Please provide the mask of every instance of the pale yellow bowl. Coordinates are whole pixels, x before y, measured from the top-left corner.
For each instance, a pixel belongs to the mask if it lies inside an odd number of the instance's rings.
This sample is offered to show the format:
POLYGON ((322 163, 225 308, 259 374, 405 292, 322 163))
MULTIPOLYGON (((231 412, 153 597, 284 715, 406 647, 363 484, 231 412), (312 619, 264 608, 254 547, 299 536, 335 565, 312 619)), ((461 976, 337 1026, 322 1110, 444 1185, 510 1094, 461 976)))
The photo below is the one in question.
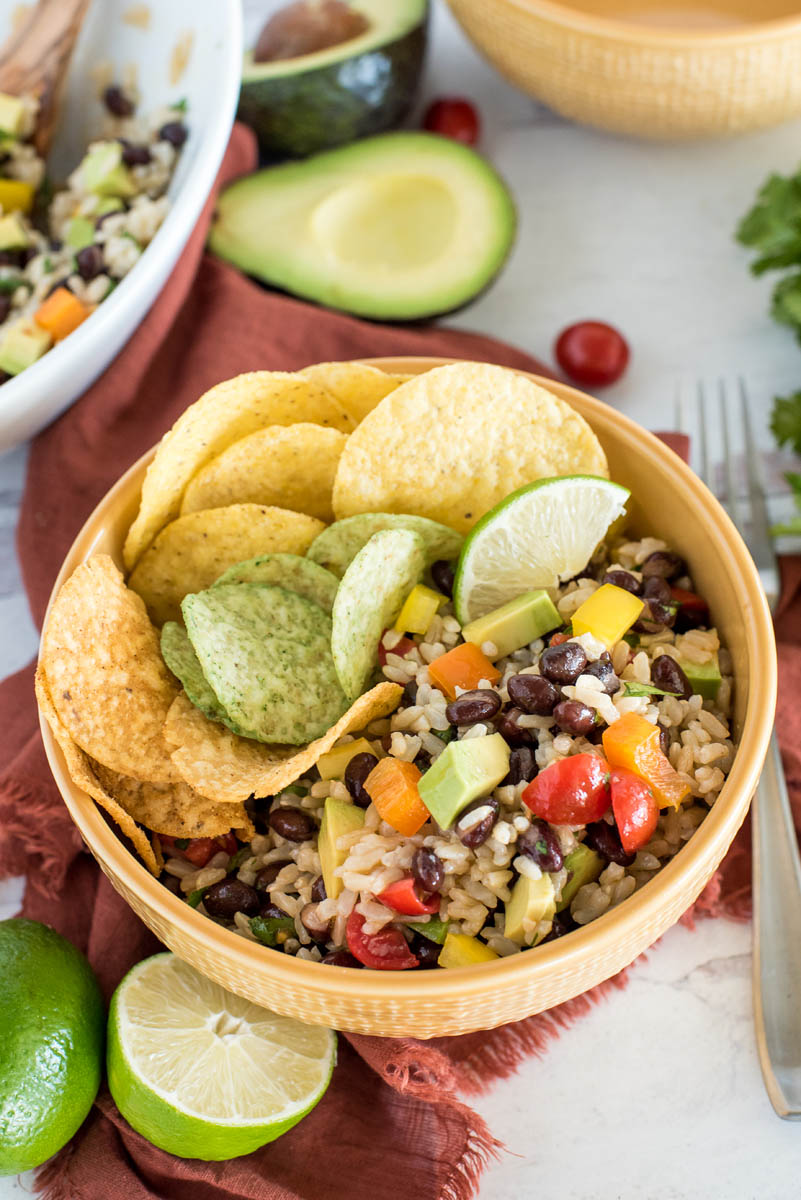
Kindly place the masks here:
POLYGON ((801 12, 795 0, 577 0, 573 3, 556 3, 549 0, 447 0, 474 46, 512 83, 570 119, 612 131, 659 139, 692 138, 742 132, 768 126, 801 114, 801 12))
MULTIPOLYGON (((156 935, 177 954, 231 990, 288 1015, 342 1029, 380 1035, 429 1037, 462 1033, 514 1021, 563 1002, 617 973, 675 922, 697 896, 723 857, 744 817, 762 765, 772 725, 776 691, 775 645, 769 613, 751 558, 724 511, 688 467, 660 441, 606 405, 561 384, 541 378, 540 382, 568 401, 591 422, 607 453, 613 478, 629 487, 638 504, 633 518, 638 532, 659 534, 684 556, 733 655, 735 676, 735 726, 742 743, 720 797, 694 837, 656 877, 622 905, 590 925, 532 951, 473 968, 403 972, 356 971, 317 964, 267 950, 215 924, 170 893, 129 853, 90 798, 70 781, 62 755, 43 720, 42 731, 49 762, 67 806, 86 843, 113 884, 156 935)), ((54 594, 83 559, 104 551, 120 562, 123 539, 137 506, 148 454, 132 467, 100 503, 76 539, 55 584, 54 594)), ((372 360, 389 371, 417 373, 444 360, 410 359, 372 360)))

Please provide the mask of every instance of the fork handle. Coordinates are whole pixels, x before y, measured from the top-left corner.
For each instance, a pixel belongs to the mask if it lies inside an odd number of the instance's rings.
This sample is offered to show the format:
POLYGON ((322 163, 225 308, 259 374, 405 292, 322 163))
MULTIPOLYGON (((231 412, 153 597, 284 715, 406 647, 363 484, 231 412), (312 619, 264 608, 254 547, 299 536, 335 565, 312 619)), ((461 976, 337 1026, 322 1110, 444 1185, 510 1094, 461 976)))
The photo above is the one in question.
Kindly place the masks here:
POLYGON ((753 991, 755 1028, 761 1069, 769 1098, 779 1117, 801 1121, 801 861, 776 734, 772 734, 767 757, 754 798, 752 832, 754 917, 753 932, 753 991))

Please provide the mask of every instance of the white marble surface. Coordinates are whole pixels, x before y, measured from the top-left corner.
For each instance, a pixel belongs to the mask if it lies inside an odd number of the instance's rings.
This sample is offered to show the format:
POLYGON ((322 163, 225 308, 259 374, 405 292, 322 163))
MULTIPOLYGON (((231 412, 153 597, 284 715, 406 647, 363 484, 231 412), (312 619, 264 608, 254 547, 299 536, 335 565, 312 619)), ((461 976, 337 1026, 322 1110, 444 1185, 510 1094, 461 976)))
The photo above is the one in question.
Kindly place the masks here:
MULTIPOLYGON (((565 324, 588 316, 611 320, 626 333, 634 354, 628 375, 605 397, 652 429, 672 426, 677 394, 689 415, 695 381, 744 376, 759 412, 761 445, 770 448, 765 419, 772 394, 801 386, 801 351, 789 333, 772 325, 766 314, 770 282, 749 279, 745 253, 733 243, 730 233, 767 171, 796 168, 801 122, 743 139, 687 147, 628 141, 568 125, 510 89, 472 52, 441 3, 437 4, 425 96, 456 91, 472 96, 484 119, 483 149, 507 178, 518 200, 521 230, 511 261, 495 286, 450 323, 501 336, 547 359, 554 337, 565 324)), ((801 1128, 776 1119, 763 1091, 753 1039, 750 991, 750 932, 747 926, 721 921, 702 923, 695 932, 676 927, 633 969, 628 989, 610 997, 510 1080, 497 1085, 476 1104, 510 1152, 483 1177, 479 1200, 522 1200, 555 1193, 572 1200, 784 1200, 800 1194, 801 1128)), ((24 664, 37 641, 23 598, 13 547, 13 530, 25 464, 24 448, 0 461, 0 676, 24 664)), ((0 1180, 0 1200, 29 1193, 31 1180, 0 1180)), ((0 918, 12 912, 20 890, 0 884, 0 918)), ((777 514, 786 503, 778 493, 773 503, 777 514)))

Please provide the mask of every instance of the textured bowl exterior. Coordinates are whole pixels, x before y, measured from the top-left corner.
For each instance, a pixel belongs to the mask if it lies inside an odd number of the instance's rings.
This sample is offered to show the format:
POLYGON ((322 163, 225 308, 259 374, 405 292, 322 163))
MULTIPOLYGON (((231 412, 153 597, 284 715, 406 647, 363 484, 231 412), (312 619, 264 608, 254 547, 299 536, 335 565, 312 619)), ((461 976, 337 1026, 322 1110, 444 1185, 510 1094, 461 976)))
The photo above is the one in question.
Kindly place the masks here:
MULTIPOLYGON (((750 556, 724 511, 695 475, 664 444, 604 404, 557 382, 541 379, 541 383, 564 398, 589 420, 605 447, 614 478, 630 487, 637 503, 632 517, 642 533, 660 531, 686 557, 733 655, 735 675, 735 726, 742 743, 721 795, 695 836, 655 878, 623 904, 588 926, 535 950, 478 967, 424 972, 376 972, 327 967, 269 951, 218 926, 171 894, 132 856, 88 796, 72 783, 57 745, 42 720, 44 744, 56 782, 87 845, 114 886, 167 947, 228 989, 273 1009, 310 1022, 368 1034, 427 1038, 489 1028, 553 1007, 614 975, 663 934, 695 899, 720 862, 744 818, 761 769, 773 723, 776 692, 775 646, 769 612, 750 556)), ((134 465, 97 506, 67 555, 53 594, 81 561, 97 552, 109 552, 120 563, 124 536, 137 508, 140 485, 152 452, 134 465)), ((425 359, 377 359, 375 364, 400 373, 421 372, 444 361, 425 359)))
POLYGON ((578 12, 574 8, 545 0, 448 0, 450 7, 475 46, 511 83, 570 119, 607 130, 654 139, 696 138, 743 132, 772 125, 801 114, 801 17, 760 23, 760 0, 752 0, 754 23, 731 30, 661 29, 578 12))

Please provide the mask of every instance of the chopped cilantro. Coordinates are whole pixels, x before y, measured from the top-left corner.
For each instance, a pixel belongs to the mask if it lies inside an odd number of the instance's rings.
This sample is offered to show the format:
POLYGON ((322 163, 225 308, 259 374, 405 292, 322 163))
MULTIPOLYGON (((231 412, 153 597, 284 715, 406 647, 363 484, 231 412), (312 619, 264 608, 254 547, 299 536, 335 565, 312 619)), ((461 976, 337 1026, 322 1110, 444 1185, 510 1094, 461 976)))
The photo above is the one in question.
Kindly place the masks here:
POLYGON ((653 685, 641 683, 633 681, 624 681, 624 694, 626 697, 633 696, 660 695, 671 695, 676 693, 670 693, 653 685))
POLYGON ((430 940, 439 944, 443 944, 449 928, 449 922, 443 921, 438 917, 432 917, 428 921, 420 923, 409 920, 405 923, 416 932, 421 934, 430 940))
POLYGON ((251 919, 250 924, 251 931, 260 943, 274 949, 278 943, 285 941, 287 936, 295 932, 295 925, 292 917, 262 917, 258 916, 251 919), (279 936, 284 933, 283 939, 279 936))
POLYGON ((200 888, 189 893, 186 898, 186 903, 192 907, 197 908, 207 888, 200 888))
POLYGON ((452 741, 456 732, 453 726, 449 726, 444 730, 432 730, 433 734, 446 744, 452 741))
POLYGON ((180 850, 184 850, 188 848, 190 839, 184 838, 176 838, 174 844, 176 848, 180 850))

